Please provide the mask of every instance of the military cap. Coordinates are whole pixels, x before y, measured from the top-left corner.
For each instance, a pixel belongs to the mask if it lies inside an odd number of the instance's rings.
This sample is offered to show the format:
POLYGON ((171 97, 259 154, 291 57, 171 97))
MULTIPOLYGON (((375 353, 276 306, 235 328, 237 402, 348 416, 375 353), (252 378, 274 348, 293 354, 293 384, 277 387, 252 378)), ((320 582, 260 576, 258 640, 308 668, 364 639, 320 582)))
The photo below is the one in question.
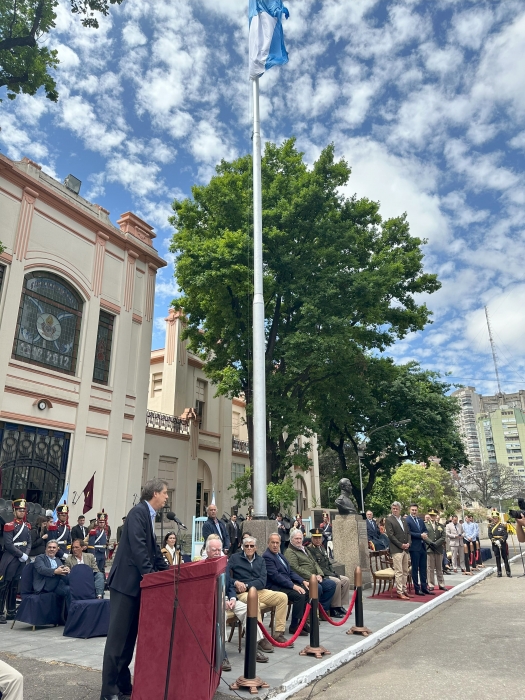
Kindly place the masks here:
POLYGON ((57 506, 56 510, 57 514, 64 513, 68 514, 67 513, 69 512, 69 508, 67 504, 64 503, 64 504, 57 506))
POLYGON ((310 537, 319 536, 323 537, 323 530, 322 530, 319 528, 315 528, 310 530, 310 537))
POLYGON ((428 515, 432 516, 436 516, 439 514, 433 509, 432 509, 428 511, 428 515))
POLYGON ((13 501, 12 504, 13 510, 18 509, 26 509, 26 499, 22 497, 13 501))

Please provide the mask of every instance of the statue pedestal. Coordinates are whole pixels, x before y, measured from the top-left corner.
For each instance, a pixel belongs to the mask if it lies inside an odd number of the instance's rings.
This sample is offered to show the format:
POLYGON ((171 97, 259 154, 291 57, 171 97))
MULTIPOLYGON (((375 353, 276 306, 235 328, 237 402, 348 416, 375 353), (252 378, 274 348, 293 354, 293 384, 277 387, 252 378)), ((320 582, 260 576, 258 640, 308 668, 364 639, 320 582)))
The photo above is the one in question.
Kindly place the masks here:
POLYGON ((360 515, 337 515, 332 523, 333 533, 334 559, 345 565, 346 576, 350 578, 353 589, 355 567, 360 566, 362 571, 363 588, 371 586, 371 576, 368 549, 368 541, 366 523, 360 515))

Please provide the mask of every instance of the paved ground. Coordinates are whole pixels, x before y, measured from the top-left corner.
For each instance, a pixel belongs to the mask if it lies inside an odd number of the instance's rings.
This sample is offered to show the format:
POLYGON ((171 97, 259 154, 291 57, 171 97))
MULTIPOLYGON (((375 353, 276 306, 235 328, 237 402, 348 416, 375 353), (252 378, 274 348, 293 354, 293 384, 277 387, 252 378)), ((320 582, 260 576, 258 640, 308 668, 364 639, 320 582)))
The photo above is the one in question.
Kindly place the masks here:
POLYGON ((494 575, 423 617, 359 659, 350 663, 294 696, 294 700, 311 700, 320 696, 334 700, 348 700, 348 696, 384 700, 391 700, 395 696, 406 695, 416 700, 427 698, 460 698, 464 700, 488 700, 496 697, 513 698, 523 694, 523 674, 522 669, 525 628, 523 624, 523 613, 525 605, 525 579, 516 577, 524 571, 520 562, 512 566, 513 578, 498 578, 494 575))
MULTIPOLYGON (((42 700, 63 698, 73 700, 98 700, 99 696, 101 664, 105 638, 85 640, 66 638, 62 636, 63 628, 39 629, 33 632, 30 626, 18 623, 12 631, 10 625, 0 626, 0 655, 23 673, 26 679, 25 700, 42 700), (50 685, 54 690, 48 692, 50 685)), ((295 676, 303 670, 311 667, 315 660, 310 657, 299 657, 298 653, 309 641, 307 637, 297 639, 294 649, 279 649, 269 656, 269 664, 257 664, 258 674, 273 687, 280 686, 283 682, 295 676)), ((369 600, 370 591, 365 591, 364 602, 365 625, 375 631, 398 619, 421 603, 392 600, 369 600)), ((353 615, 343 628, 336 628, 324 622, 321 626, 321 643, 334 653, 359 642, 363 638, 356 636, 347 636, 345 632, 353 624, 353 615)), ((227 647, 233 671, 224 675, 224 681, 231 682, 243 673, 243 653, 237 654, 236 636, 227 647)), ((467 577, 456 575, 446 577, 446 585, 456 585, 465 581, 467 577)), ((216 699, 233 695, 225 683, 221 683, 216 699)), ((525 581, 520 579, 502 580, 495 579, 499 584, 507 583, 519 588, 525 581)), ((476 620, 480 623, 479 611, 476 620)), ((475 589, 487 586, 483 584, 475 589)))

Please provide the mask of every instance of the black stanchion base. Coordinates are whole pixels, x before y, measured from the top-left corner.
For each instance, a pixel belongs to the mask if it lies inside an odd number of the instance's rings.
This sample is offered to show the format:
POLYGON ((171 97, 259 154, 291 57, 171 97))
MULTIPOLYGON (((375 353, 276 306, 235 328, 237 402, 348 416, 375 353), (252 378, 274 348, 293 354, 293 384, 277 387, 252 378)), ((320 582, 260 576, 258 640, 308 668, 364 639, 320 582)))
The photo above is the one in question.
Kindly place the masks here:
POLYGON ((329 655, 332 653, 322 646, 316 647, 306 646, 303 650, 299 652, 299 655, 305 656, 306 655, 313 655, 317 658, 322 658, 323 655, 329 655))
POLYGON ((366 627, 357 627, 355 626, 346 632, 347 635, 352 634, 358 634, 363 636, 367 636, 373 632, 368 628, 366 627))
POLYGON ((251 679, 247 679, 243 677, 239 677, 234 683, 230 685, 230 690, 237 690, 243 688, 248 688, 251 694, 256 695, 258 694, 258 688, 267 688, 270 686, 268 684, 258 677, 251 679))

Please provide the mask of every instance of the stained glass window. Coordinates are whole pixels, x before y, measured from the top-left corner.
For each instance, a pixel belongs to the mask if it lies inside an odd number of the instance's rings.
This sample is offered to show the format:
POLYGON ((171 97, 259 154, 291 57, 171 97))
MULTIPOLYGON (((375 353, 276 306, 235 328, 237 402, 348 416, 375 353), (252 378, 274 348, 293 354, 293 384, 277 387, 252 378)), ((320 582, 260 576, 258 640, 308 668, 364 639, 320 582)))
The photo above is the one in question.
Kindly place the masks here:
POLYGON ((101 310, 99 318, 93 377, 93 381, 99 383, 107 385, 109 380, 109 372, 114 320, 113 316, 101 310))
POLYGON ((83 302, 79 295, 61 278, 51 273, 40 271, 30 273, 25 276, 13 349, 13 358, 39 365, 48 366, 56 370, 71 374, 75 374, 80 333, 83 302))

